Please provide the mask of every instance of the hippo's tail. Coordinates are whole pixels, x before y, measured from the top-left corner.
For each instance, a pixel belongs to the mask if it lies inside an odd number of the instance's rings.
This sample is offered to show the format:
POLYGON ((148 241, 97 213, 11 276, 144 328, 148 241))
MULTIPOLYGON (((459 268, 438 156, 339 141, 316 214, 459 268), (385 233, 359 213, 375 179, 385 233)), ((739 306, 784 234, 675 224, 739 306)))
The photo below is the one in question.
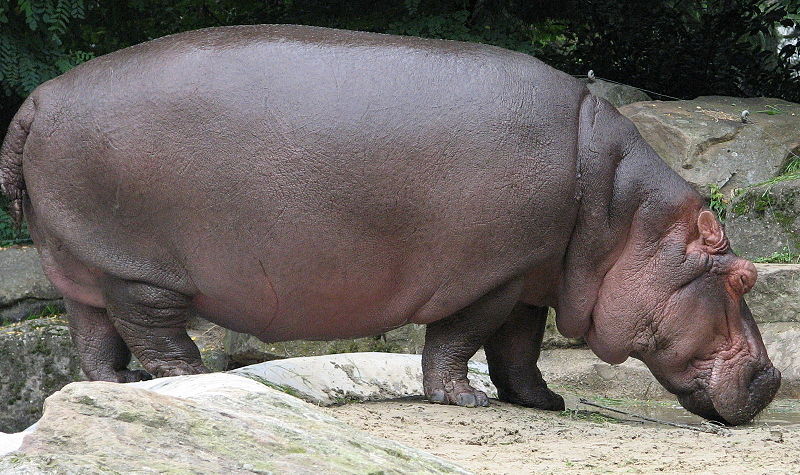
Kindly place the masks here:
POLYGON ((29 97, 22 105, 12 121, 0 150, 0 192, 8 198, 8 211, 17 229, 21 226, 23 217, 23 209, 22 204, 26 192, 22 167, 23 161, 23 151, 35 113, 35 105, 33 99, 29 97))

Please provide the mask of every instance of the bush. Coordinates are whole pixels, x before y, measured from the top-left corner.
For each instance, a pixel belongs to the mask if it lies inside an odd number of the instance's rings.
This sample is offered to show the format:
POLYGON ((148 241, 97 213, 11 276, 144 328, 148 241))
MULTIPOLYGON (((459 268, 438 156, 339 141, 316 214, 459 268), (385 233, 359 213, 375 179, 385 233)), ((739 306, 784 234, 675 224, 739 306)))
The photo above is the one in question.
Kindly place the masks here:
POLYGON ((5 210, 6 209, 0 198, 0 205, 3 205, 0 209, 0 247, 4 247, 13 245, 31 243, 30 238, 28 234, 27 229, 23 224, 23 229, 17 230, 13 227, 12 220, 5 210))
POLYGON ((598 75, 677 97, 692 98, 702 95, 761 96, 779 97, 792 101, 800 101, 800 65, 791 63, 790 59, 796 51, 795 45, 787 44, 779 54, 777 26, 795 27, 800 9, 800 0, 760 2, 749 0, 727 0, 642 2, 637 0, 573 0, 574 10, 569 29, 575 40, 575 47, 565 59, 565 67, 581 74, 592 68, 598 75))
POLYGON ((0 0, 0 87, 5 96, 25 97, 42 82, 66 71, 93 56, 85 51, 68 49, 63 42, 73 20, 83 18, 85 14, 84 0, 0 0))

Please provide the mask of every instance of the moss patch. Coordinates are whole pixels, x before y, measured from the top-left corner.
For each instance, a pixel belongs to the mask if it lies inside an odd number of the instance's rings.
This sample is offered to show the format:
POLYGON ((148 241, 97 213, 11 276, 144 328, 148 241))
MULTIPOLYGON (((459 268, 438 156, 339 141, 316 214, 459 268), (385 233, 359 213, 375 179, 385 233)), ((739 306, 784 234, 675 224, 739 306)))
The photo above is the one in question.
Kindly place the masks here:
POLYGON ((790 179, 782 180, 774 180, 767 183, 739 190, 728 210, 728 219, 746 219, 739 226, 763 226, 767 229, 779 229, 789 246, 785 251, 792 253, 800 252, 800 181, 799 177, 794 176, 790 179))

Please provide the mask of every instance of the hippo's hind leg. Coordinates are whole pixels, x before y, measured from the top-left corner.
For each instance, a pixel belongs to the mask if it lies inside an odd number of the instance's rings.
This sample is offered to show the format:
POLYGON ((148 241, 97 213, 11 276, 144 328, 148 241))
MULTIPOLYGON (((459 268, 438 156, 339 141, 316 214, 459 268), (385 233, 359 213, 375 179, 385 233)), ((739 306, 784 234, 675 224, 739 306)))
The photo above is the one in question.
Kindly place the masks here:
POLYGON ((150 379, 150 375, 143 371, 127 369, 132 355, 127 346, 114 327, 105 309, 90 306, 79 303, 71 299, 65 298, 65 305, 67 312, 71 337, 77 349, 83 371, 89 379, 116 382, 131 382, 150 379))
POLYGON ((488 340, 484 346, 491 378, 498 390, 498 396, 500 400, 531 407, 548 410, 564 410, 564 398, 549 390, 537 366, 547 315, 547 307, 530 306, 520 302, 515 306, 509 319, 488 340))
POLYGON ((186 328, 190 298, 180 293, 141 282, 125 281, 115 281, 108 286, 105 293, 107 304, 114 326, 132 352, 139 360, 144 368, 156 377, 160 377, 204 373, 208 371, 202 363, 198 348, 186 333, 186 328))
POLYGON ((487 394, 471 387, 467 377, 468 361, 505 320, 516 302, 521 288, 521 282, 515 281, 487 294, 483 297, 450 317, 428 324, 426 329, 425 344, 422 356, 423 382, 425 395, 431 402, 443 404, 453 404, 470 407, 489 405, 487 394))

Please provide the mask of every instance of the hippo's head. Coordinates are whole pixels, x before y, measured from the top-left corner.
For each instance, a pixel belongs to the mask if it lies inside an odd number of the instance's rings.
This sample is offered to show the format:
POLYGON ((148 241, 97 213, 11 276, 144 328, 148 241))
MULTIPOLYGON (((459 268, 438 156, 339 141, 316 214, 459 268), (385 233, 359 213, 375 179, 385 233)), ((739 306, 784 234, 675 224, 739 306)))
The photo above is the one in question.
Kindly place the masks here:
POLYGON ((586 334, 587 341, 596 354, 607 362, 618 363, 631 356, 644 362, 663 386, 676 395, 685 408, 706 418, 735 425, 748 422, 772 400, 780 384, 780 372, 773 367, 751 313, 743 297, 755 284, 757 276, 755 265, 732 252, 721 225, 710 211, 694 209, 658 234, 641 229, 631 229, 631 235, 619 257, 602 280, 586 334))

